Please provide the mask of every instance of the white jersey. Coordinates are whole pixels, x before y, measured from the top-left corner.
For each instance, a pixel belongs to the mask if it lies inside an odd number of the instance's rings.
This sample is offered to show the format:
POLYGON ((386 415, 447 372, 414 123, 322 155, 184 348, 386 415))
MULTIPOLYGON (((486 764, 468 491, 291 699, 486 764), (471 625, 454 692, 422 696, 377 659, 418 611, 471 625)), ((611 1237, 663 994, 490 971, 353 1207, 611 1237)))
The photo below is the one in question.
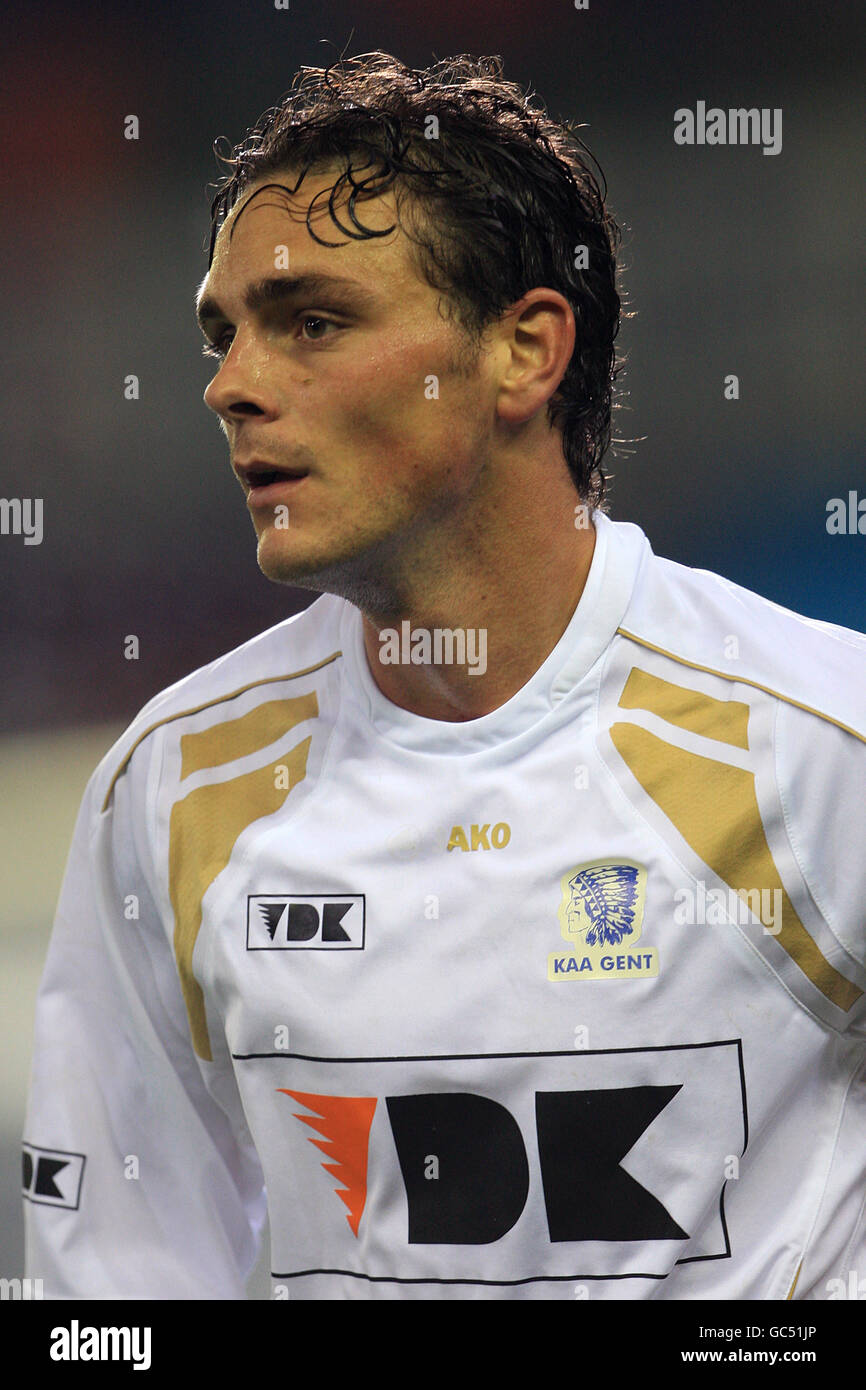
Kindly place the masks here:
POLYGON ((76 828, 40 996, 24 1162, 29 1275, 43 1278, 46 1297, 242 1298, 268 1210, 274 1296, 307 1299, 820 1299, 847 1296, 851 1279, 866 1276, 866 835, 866 637, 792 614, 718 577, 656 558, 641 530, 596 514, 597 544, 584 594, 562 638, 526 686, 493 713, 463 723, 423 719, 393 705, 378 689, 365 662, 360 611, 331 595, 183 680, 150 702, 92 776, 76 828))

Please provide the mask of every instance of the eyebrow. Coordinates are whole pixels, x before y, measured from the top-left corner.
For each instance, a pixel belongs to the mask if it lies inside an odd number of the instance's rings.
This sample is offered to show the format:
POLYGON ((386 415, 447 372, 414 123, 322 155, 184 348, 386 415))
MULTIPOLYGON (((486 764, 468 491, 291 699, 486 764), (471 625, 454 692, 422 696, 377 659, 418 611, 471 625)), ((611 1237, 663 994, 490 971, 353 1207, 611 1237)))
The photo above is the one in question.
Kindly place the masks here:
MULTIPOLYGON (((295 276, 266 277, 250 284, 244 294, 243 301, 247 312, 254 313, 301 296, 316 299, 337 296, 347 308, 363 309, 376 303, 376 296, 357 281, 347 277, 316 273, 308 273, 295 276)), ((198 304, 195 312, 202 331, 206 333, 206 324, 216 322, 231 322, 217 301, 212 296, 206 296, 198 304)))

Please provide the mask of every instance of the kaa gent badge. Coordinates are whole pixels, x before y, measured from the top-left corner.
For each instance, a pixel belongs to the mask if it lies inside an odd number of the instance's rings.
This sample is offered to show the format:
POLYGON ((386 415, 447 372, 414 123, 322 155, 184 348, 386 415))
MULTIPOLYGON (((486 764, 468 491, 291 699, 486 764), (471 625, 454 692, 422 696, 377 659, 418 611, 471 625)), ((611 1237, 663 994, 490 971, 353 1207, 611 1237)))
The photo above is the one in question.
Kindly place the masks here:
POLYGON ((582 864, 570 870, 561 879, 562 898, 558 912, 562 936, 570 948, 570 954, 552 953, 548 956, 548 980, 555 981, 586 979, 632 979, 658 976, 659 965, 657 949, 638 946, 642 930, 646 888, 646 867, 631 862, 612 859, 582 864))

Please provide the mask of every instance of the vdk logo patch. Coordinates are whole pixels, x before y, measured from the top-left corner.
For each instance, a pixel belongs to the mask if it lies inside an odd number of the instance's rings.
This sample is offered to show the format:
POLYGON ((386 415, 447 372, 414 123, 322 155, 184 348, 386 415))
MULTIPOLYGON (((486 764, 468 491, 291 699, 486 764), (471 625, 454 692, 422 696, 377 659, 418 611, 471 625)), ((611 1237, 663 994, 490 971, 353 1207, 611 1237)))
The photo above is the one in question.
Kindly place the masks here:
POLYGON ((85 1155, 78 1153, 45 1149, 24 1141, 22 1156, 22 1185, 23 1195, 27 1200, 39 1204, 78 1209, 85 1164, 85 1155))
POLYGON ((330 894, 326 895, 251 895, 247 901, 247 950, 326 949, 363 949, 365 932, 365 895, 330 894))
POLYGON ((548 979, 554 981, 585 979, 625 979, 655 977, 659 974, 658 952, 654 947, 640 949, 637 944, 641 936, 646 892, 646 870, 644 866, 628 861, 609 859, 585 863, 570 869, 561 880, 562 899, 558 911, 561 933, 571 949, 571 954, 551 953, 548 957, 548 979))

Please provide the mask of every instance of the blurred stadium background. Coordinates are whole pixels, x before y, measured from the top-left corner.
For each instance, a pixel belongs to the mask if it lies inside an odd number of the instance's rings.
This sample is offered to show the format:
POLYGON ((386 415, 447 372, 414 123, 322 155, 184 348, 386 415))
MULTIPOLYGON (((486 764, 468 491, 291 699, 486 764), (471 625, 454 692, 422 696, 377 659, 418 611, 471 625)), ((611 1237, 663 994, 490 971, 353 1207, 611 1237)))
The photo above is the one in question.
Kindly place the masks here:
MULTIPOLYGON (((0 351, 6 401, 0 495, 44 499, 42 545, 2 535, 1 915, 3 1068, 0 1077, 0 1276, 23 1274, 19 1154, 35 995, 77 804, 92 769, 140 706, 159 689, 311 601, 308 593, 272 587, 255 568, 253 531, 227 464, 225 442, 200 397, 209 378, 191 308, 203 274, 216 136, 235 141, 288 88, 296 68, 381 48, 418 67, 455 52, 501 53, 508 77, 537 90, 554 114, 578 120, 607 177, 613 213, 624 226, 625 288, 634 317, 620 335, 628 359, 614 433, 640 441, 610 455, 612 516, 641 524, 659 554, 715 571, 813 617, 866 629, 865 537, 827 535, 827 501, 865 487, 862 371, 863 10, 842 0, 829 7, 743 0, 593 0, 581 11, 569 0, 476 0, 470 12, 456 0, 393 7, 378 0, 292 0, 289 9, 230 0, 65 5, 49 1, 25 12, 7 9, 2 90, 4 329, 0 351), (678 147, 673 140, 674 110, 706 104, 783 109, 783 151, 766 157, 758 147, 678 147), (724 401, 721 383, 728 372, 740 376, 740 401, 724 401), (129 372, 140 377, 141 399, 125 401, 122 382, 129 372), (124 660, 124 637, 139 637, 140 659, 124 660), (122 138, 128 114, 140 118, 140 139, 122 138)), ((261 1270, 251 1294, 265 1295, 261 1270)))

